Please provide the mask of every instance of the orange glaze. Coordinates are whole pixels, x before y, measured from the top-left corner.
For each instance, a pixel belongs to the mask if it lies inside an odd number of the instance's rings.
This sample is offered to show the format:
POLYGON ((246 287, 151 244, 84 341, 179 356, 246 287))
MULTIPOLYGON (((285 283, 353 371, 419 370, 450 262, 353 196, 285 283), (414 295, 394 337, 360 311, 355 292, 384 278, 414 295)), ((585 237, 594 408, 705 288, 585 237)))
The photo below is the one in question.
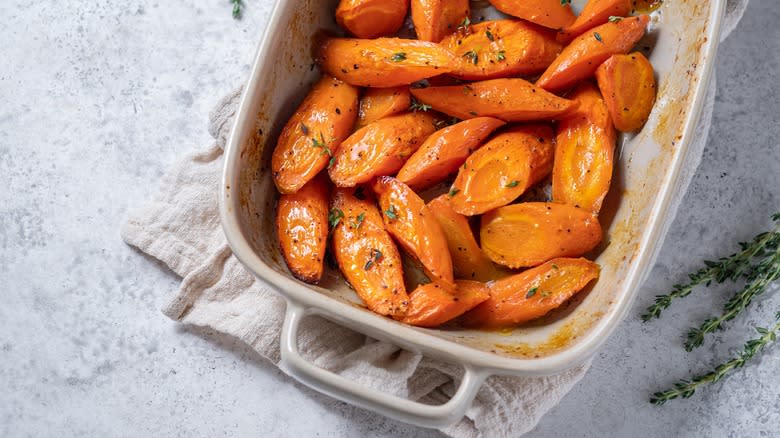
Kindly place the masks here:
POLYGON ((480 147, 482 142, 494 131, 504 125, 503 121, 489 117, 481 117, 460 122, 440 130, 431 135, 409 159, 400 170, 396 177, 402 182, 417 190, 422 190, 430 187, 442 181, 457 170, 466 160, 470 154, 480 147))

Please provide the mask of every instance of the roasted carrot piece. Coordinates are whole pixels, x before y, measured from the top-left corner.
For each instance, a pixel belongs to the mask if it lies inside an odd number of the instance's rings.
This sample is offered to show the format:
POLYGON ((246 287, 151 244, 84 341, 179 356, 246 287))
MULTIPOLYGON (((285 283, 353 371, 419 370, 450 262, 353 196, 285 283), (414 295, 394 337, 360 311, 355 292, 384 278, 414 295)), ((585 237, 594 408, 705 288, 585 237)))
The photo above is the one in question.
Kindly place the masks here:
POLYGON ((332 225, 335 224, 332 235, 332 248, 341 272, 370 310, 382 315, 399 316, 405 314, 408 304, 409 298, 404 285, 402 267, 400 255, 389 234, 385 231, 381 216, 375 205, 372 197, 364 194, 357 198, 353 189, 338 188, 334 190, 329 219, 332 225))
POLYGON ((328 165, 330 157, 340 144, 352 131, 357 114, 358 89, 332 77, 324 76, 312 89, 282 130, 272 156, 272 174, 275 185, 282 194, 294 193, 302 187, 328 165))
POLYGON ((419 40, 438 42, 447 35, 455 31, 458 25, 468 17, 470 13, 470 7, 469 0, 411 0, 411 13, 412 19, 417 36, 419 40))
POLYGON ((367 89, 360 100, 358 118, 356 129, 358 129, 382 118, 404 112, 409 109, 411 102, 411 96, 408 87, 394 87, 392 88, 375 88, 367 89))
POLYGON ((294 194, 287 194, 280 197, 277 207, 276 226, 281 252, 288 267, 296 278, 309 283, 318 283, 323 271, 323 262, 326 250, 328 231, 329 182, 323 174, 310 181, 294 194))
POLYGON ((608 22, 611 17, 625 17, 631 12, 632 8, 631 0, 589 0, 584 7, 581 13, 577 18, 575 22, 561 31, 558 36, 559 41, 566 43, 590 29, 608 22))
POLYGON ((557 258, 537 267, 492 283, 489 287, 490 298, 479 305, 464 316, 464 324, 471 327, 490 328, 503 328, 515 326, 541 317, 562 304, 584 288, 590 282, 599 277, 600 266, 586 259, 557 258))
POLYGON ((452 260, 455 278, 475 280, 485 282, 501 278, 501 274, 492 262, 482 251, 476 241, 467 219, 453 210, 449 204, 449 196, 444 194, 428 202, 428 208, 439 224, 445 236, 452 260))
POLYGON ((463 314, 490 298, 487 285, 479 282, 464 280, 456 280, 456 289, 450 289, 435 283, 430 283, 417 287, 410 295, 410 303, 406 314, 399 320, 408 324, 421 327, 435 327, 443 324, 463 314))
POLYGON ((428 188, 445 179, 462 165, 473 151, 477 149, 486 138, 494 131, 506 123, 501 120, 489 117, 480 117, 460 122, 433 133, 408 160, 396 175, 399 180, 416 190, 422 190, 428 188))
POLYGON ((489 0, 494 7, 505 14, 514 16, 548 28, 559 30, 572 24, 576 18, 568 3, 560 0, 489 0))
POLYGON ((570 205, 557 203, 529 202, 502 207, 482 215, 480 233, 482 248, 486 255, 496 263, 512 268, 518 268, 535 266, 557 257, 578 257, 593 249, 600 242, 602 234, 598 220, 587 211, 570 205))
POLYGON ((562 50, 562 45, 556 41, 554 32, 519 20, 499 20, 495 21, 485 21, 471 26, 464 30, 459 30, 439 43, 452 52, 458 59, 457 67, 449 74, 462 79, 471 80, 482 80, 540 73, 548 67, 562 50))
POLYGON ((643 16, 630 17, 614 22, 608 22, 594 28, 574 39, 571 44, 567 46, 537 81, 536 85, 548 91, 560 91, 575 84, 581 80, 592 76, 598 67, 611 56, 615 54, 626 54, 642 37, 649 21, 649 16, 643 16))
POLYGON ((537 124, 513 127, 497 135, 469 157, 461 168, 450 192, 450 204, 456 212, 468 216, 480 214, 508 204, 521 195, 530 187, 548 175, 552 169, 554 152, 552 127, 537 124))
POLYGON ((576 109, 576 103, 554 95, 522 79, 496 79, 453 86, 417 88, 411 90, 413 97, 446 114, 463 119, 485 116, 494 117, 510 122, 556 119, 576 109))
POLYGON ((615 126, 618 130, 625 132, 632 132, 640 129, 646 122, 653 108, 656 97, 656 84, 653 67, 647 58, 641 52, 635 52, 627 55, 615 55, 603 63, 596 72, 596 77, 615 126))
POLYGON ((361 39, 327 38, 321 48, 319 61, 324 71, 348 83, 359 86, 384 88, 405 85, 430 77, 450 72, 455 64, 455 58, 449 51, 435 43, 397 38, 361 39))
POLYGON ((340 26, 359 38, 376 38, 395 34, 403 24, 409 8, 409 0, 341 0, 336 10, 336 20, 340 26))
POLYGON ((552 195, 554 201, 569 204, 597 214, 610 187, 613 168, 613 158, 616 141, 616 133, 606 105, 597 87, 592 82, 583 82, 570 97, 580 103, 578 110, 568 117, 559 122, 556 140, 555 158, 552 176, 552 195))
POLYGON ((424 270, 431 280, 448 285, 454 285, 452 261, 444 234, 438 222, 431 213, 423 200, 410 188, 395 178, 384 176, 376 179, 372 185, 373 189, 377 196, 386 229, 407 252, 421 263, 424 270))
POLYGON ((427 137, 435 131, 434 117, 426 112, 418 112, 386 117, 358 130, 345 140, 335 154, 333 164, 328 171, 333 182, 339 187, 348 187, 369 181, 377 176, 394 174, 401 168, 408 157, 415 152, 427 137))

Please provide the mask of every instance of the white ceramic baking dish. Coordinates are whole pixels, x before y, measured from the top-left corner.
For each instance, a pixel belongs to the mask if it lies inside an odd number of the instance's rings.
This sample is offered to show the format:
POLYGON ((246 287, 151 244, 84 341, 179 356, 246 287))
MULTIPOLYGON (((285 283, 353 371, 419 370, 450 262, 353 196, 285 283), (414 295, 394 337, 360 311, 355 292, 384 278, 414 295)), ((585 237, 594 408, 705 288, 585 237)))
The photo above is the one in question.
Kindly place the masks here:
MULTIPOLYGON (((429 427, 448 425, 461 418, 485 378, 491 375, 541 375, 559 372, 579 364, 594 354, 625 315, 653 261, 667 221, 668 202, 676 186, 680 168, 699 115, 714 59, 725 1, 685 0, 668 1, 654 14, 651 33, 639 44, 653 47, 650 57, 659 78, 659 98, 649 122, 638 135, 623 138, 612 189, 601 218, 606 236, 596 260, 602 267, 601 278, 591 290, 579 294, 575 300, 537 323, 508 332, 421 329, 407 326, 365 310, 354 293, 336 273, 329 273, 318 288, 292 278, 279 255, 273 223, 276 194, 267 165, 279 131, 320 74, 312 63, 312 38, 319 29, 338 31, 332 16, 338 0, 278 0, 258 50, 227 147, 220 206, 225 234, 234 252, 249 271, 283 295, 288 303, 281 343, 282 366, 301 382, 329 395, 403 421, 429 427), (464 376, 454 397, 444 405, 431 406, 381 393, 319 368, 302 358, 297 350, 297 330, 302 319, 314 313, 376 338, 389 341, 403 348, 464 366, 464 376)), ((485 2, 471 2, 476 8, 485 2)))

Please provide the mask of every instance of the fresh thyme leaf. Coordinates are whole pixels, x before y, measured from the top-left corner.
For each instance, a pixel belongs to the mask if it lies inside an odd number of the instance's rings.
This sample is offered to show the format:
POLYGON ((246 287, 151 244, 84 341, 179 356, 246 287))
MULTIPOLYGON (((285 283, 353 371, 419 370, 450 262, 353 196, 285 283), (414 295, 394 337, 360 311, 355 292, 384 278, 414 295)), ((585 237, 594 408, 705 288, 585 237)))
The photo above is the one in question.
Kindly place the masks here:
POLYGON ((557 270, 560 268, 555 264, 553 264, 551 265, 552 269, 557 270))
POLYGON ((426 104, 418 101, 417 99, 413 98, 412 98, 409 110, 414 112, 421 111, 426 111, 431 110, 432 106, 426 104))
POLYGON ((456 194, 460 192, 460 190, 456 188, 452 187, 448 194, 451 197, 455 196, 456 194))
POLYGON ((502 61, 506 59, 505 50, 502 50, 497 53, 497 59, 498 61, 502 61))
POLYGON ((390 59, 394 62, 400 62, 407 59, 406 53, 404 52, 397 52, 392 55, 390 59))
POLYGON ((314 138, 312 138, 312 146, 318 148, 322 148, 320 156, 321 155, 327 155, 332 157, 333 155, 332 151, 330 150, 325 141, 324 136, 321 132, 320 135, 320 139, 314 138))
POLYGON ((533 297, 536 293, 538 289, 538 287, 534 287, 527 291, 525 298, 527 299, 533 297))
POLYGON ((242 15, 242 0, 231 0, 232 6, 232 15, 234 19, 240 19, 242 15))
POLYGON ((513 188, 518 186, 519 184, 520 183, 516 180, 514 180, 504 186, 507 188, 513 188))
POLYGON ((471 25, 471 21, 469 17, 465 17, 458 26, 457 30, 461 31, 465 31, 468 30, 469 26, 471 25))
POLYGON ((332 168, 335 162, 336 158, 335 156, 331 156, 328 162, 327 168, 329 169, 332 168))
POLYGON ((487 30, 486 32, 486 36, 491 42, 495 41, 494 35, 489 31, 491 30, 487 30))
POLYGON ((570 5, 571 4, 571 0, 561 0, 560 2, 562 6, 570 5))
POLYGON ((593 34, 595 39, 599 42, 603 43, 603 40, 601 36, 598 32, 594 32, 593 34))
POLYGON ((359 229, 360 225, 361 226, 365 219, 365 213, 363 212, 357 216, 356 221, 350 224, 351 227, 355 229, 359 229))
POLYGON ((747 341, 744 345, 743 350, 739 355, 724 363, 718 366, 712 371, 706 374, 697 376, 690 380, 681 380, 674 384, 673 388, 657 392, 650 398, 650 402, 657 405, 662 405, 670 400, 678 398, 688 398, 692 396, 699 387, 706 384, 715 383, 734 370, 743 366, 751 359, 768 345, 776 341, 778 332, 780 332, 780 311, 775 316, 777 321, 775 325, 769 328, 755 328, 761 337, 747 341))
POLYGON ((391 204, 385 212, 384 212, 387 217, 392 220, 396 220, 398 218, 397 213, 396 207, 395 206, 391 204))
POLYGON ((382 252, 379 249, 371 248, 369 259, 364 266, 364 270, 368 270, 374 265, 378 262, 380 261, 383 256, 382 252))
POLYGON ((624 17, 614 16, 610 16, 608 21, 613 23, 621 21, 623 18, 624 17))
POLYGON ((478 63, 479 58, 477 52, 473 50, 470 50, 464 54, 463 57, 469 59, 471 63, 475 65, 479 64, 478 63))
POLYGON ((339 223, 345 216, 343 211, 339 209, 334 207, 329 211, 328 220, 331 229, 335 228, 339 223))

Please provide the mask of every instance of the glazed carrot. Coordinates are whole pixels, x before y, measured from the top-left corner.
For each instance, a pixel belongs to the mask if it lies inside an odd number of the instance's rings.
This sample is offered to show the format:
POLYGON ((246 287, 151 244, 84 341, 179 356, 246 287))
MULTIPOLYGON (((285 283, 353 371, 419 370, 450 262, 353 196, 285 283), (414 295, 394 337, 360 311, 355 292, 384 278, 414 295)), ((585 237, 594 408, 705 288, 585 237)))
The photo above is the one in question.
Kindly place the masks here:
POLYGON ((336 10, 336 20, 340 26, 359 38, 376 38, 395 34, 403 24, 409 7, 409 0, 341 0, 336 10))
POLYGON ((653 108, 656 97, 656 84, 653 67, 644 55, 639 52, 635 52, 627 55, 615 55, 603 63, 596 72, 596 77, 615 126, 618 130, 625 132, 632 132, 640 129, 646 122, 653 108))
POLYGON ((358 89, 339 80, 325 75, 312 89, 282 130, 272 156, 272 174, 275 185, 281 193, 295 193, 329 164, 330 157, 344 139, 351 133, 357 114, 358 89))
POLYGON ((548 67, 562 50, 561 44, 556 41, 554 32, 519 20, 499 20, 495 21, 485 21, 468 27, 465 31, 459 30, 439 43, 452 52, 458 59, 457 67, 449 74, 462 79, 471 80, 480 80, 540 73, 548 67))
POLYGON ((443 324, 465 313, 489 298, 488 287, 484 284, 479 282, 463 280, 457 280, 455 289, 450 290, 435 283, 430 283, 417 287, 410 295, 410 303, 406 314, 399 320, 405 323, 421 327, 435 327, 443 324))
POLYGON ((597 87, 590 82, 583 82, 569 98, 581 102, 577 111, 559 123, 558 128, 552 182, 553 201, 570 204, 597 215, 610 186, 613 168, 613 156, 616 143, 616 133, 606 105, 597 87))
POLYGON ((288 267, 296 278, 309 283, 318 283, 323 271, 323 262, 326 249, 328 230, 329 181, 323 174, 306 183, 298 192, 281 196, 277 205, 276 226, 281 252, 288 267))
POLYGON ((449 204, 449 197, 445 194, 434 199, 428 203, 429 210, 439 223, 446 238, 452 260, 455 277, 486 282, 500 278, 502 275, 488 257, 484 255, 476 241, 467 219, 453 210, 449 204))
POLYGON ((554 95, 522 79, 496 79, 453 86, 417 88, 411 90, 413 96, 437 110, 462 119, 467 119, 483 116, 495 117, 509 122, 554 119, 563 116, 576 108, 576 103, 554 95))
POLYGON ((415 152, 427 137, 435 131, 434 117, 426 112, 417 112, 383 118, 360 129, 347 138, 335 153, 333 165, 327 170, 333 182, 339 187, 348 187, 369 181, 377 176, 394 174, 401 168, 408 157, 415 152))
POLYGON ((358 129, 382 118, 392 115, 407 111, 411 103, 411 96, 408 87, 395 87, 393 88, 377 88, 367 89, 361 98, 359 106, 358 120, 355 128, 358 129))
POLYGON ((559 91, 571 86, 593 75, 598 67, 611 56, 615 54, 626 54, 642 37, 649 21, 649 15, 625 18, 616 22, 609 22, 594 28, 576 38, 562 52, 537 81, 536 85, 548 91, 559 91))
POLYGON ((469 312, 464 317, 464 323, 469 327, 494 328, 512 327, 541 317, 562 304, 584 288, 589 283, 599 277, 600 270, 599 265, 585 259, 557 258, 537 267, 492 283, 489 287, 490 298, 469 312))
POLYGON ((459 24, 469 17, 470 11, 469 0, 411 0, 411 13, 412 19, 418 40, 438 42, 447 35, 455 31, 459 24))
POLYGON ((530 187, 547 176, 552 171, 554 151, 552 130, 549 126, 536 124, 513 127, 497 135, 469 157, 461 168, 450 192, 450 204, 456 212, 469 216, 483 213, 508 204, 521 195, 530 187))
POLYGON ((334 189, 329 218, 332 226, 335 223, 332 235, 333 252, 342 273, 369 309, 382 315, 399 316, 406 312, 409 298, 404 285, 402 268, 400 255, 390 236, 385 230, 380 214, 370 196, 362 195, 358 198, 352 189, 334 189))
POLYGON ((396 177, 402 182, 417 190, 422 190, 428 188, 445 179, 462 165, 473 151, 480 147, 482 142, 494 131, 504 125, 503 121, 489 117, 480 117, 460 122, 433 133, 408 160, 400 170, 396 177))
POLYGON ((361 39, 328 38, 321 47, 319 60, 323 70, 345 82, 358 86, 383 88, 410 84, 417 81, 451 71, 455 61, 454 55, 437 44, 429 42, 395 38, 361 39))
POLYGON ((568 42, 592 28, 601 25, 610 21, 610 17, 625 17, 631 12, 632 8, 631 0, 589 0, 586 4, 574 23, 562 30, 558 36, 558 40, 564 43, 568 42))
POLYGON ((523 19, 542 26, 558 30, 571 25, 575 20, 575 16, 568 3, 560 0, 489 0, 494 7, 503 13, 523 19))
POLYGON ((587 211, 565 204, 537 202, 528 202, 498 208, 482 216, 480 232, 482 248, 486 255, 498 264, 513 268, 536 266, 557 257, 578 257, 593 249, 600 242, 602 233, 598 220, 587 211))
POLYGON ((384 176, 375 180, 372 187, 378 198, 378 202, 386 229, 407 252, 421 263, 424 270, 430 279, 438 283, 453 286, 454 282, 452 262, 445 236, 437 220, 433 216, 424 202, 413 190, 395 178, 384 176))

